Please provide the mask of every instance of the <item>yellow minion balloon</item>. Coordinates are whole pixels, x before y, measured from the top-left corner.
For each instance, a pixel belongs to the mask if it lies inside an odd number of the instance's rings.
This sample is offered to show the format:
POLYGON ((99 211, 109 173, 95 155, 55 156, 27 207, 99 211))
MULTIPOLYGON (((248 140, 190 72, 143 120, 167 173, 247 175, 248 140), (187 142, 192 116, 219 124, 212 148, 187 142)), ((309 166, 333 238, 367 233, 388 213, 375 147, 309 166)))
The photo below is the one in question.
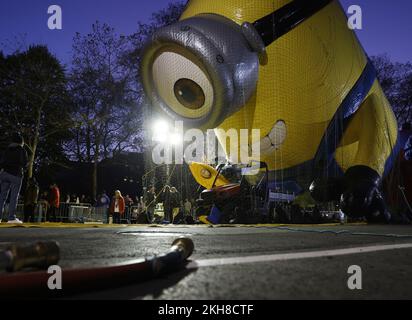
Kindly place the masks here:
MULTIPOLYGON (((261 160, 267 163, 270 173, 270 188, 296 194, 309 190, 314 198, 321 202, 340 201, 342 210, 350 216, 366 216, 370 219, 389 219, 380 190, 381 178, 390 170, 396 151, 398 129, 395 118, 378 82, 372 65, 353 31, 348 27, 348 20, 338 0, 190 0, 179 22, 159 30, 153 35, 144 52, 141 69, 144 88, 152 106, 173 119, 183 120, 188 127, 206 129, 212 128, 231 129, 260 129, 261 135, 260 146, 261 160)), ((218 139, 227 139, 218 133, 218 139)))

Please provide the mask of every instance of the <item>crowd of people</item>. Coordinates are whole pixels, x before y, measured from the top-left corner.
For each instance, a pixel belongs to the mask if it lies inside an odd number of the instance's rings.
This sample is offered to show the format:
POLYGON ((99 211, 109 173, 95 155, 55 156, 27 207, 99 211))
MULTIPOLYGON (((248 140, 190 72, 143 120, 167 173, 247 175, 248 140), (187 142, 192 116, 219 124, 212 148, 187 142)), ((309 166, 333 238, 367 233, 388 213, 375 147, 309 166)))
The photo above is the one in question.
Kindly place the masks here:
POLYGON ((28 163, 28 158, 27 153, 24 148, 24 138, 16 132, 12 137, 11 141, 3 155, 0 162, 0 222, 2 221, 5 204, 9 197, 8 216, 8 223, 15 224, 20 224, 24 222, 28 222, 33 221, 35 209, 40 200, 44 201, 47 205, 47 221, 56 221, 56 217, 57 211, 60 205, 60 193, 59 189, 55 183, 51 184, 48 191, 39 197, 39 187, 34 177, 28 178, 27 186, 24 195, 24 217, 22 221, 16 217, 16 212, 23 181, 24 173, 28 163))
POLYGON ((123 196, 120 190, 116 190, 111 200, 104 191, 99 197, 97 207, 107 207, 109 215, 109 223, 118 224, 125 220, 129 220, 135 223, 194 223, 193 214, 194 200, 189 201, 187 198, 184 202, 180 199, 180 195, 176 188, 167 185, 157 194, 154 186, 151 186, 145 191, 143 196, 136 196, 135 199, 128 195, 123 196), (157 203, 162 203, 162 210, 156 211, 157 203), (126 211, 129 210, 127 217, 126 216, 126 211))
POLYGON ((151 223, 155 222, 170 223, 193 223, 193 216, 194 200, 187 199, 183 200, 175 187, 166 185, 157 194, 154 185, 146 189, 142 196, 131 197, 128 193, 124 197, 120 190, 116 190, 111 198, 104 190, 94 199, 85 195, 68 194, 63 197, 57 184, 52 182, 47 190, 40 191, 39 185, 34 177, 28 178, 25 190, 21 192, 25 169, 28 164, 28 157, 24 147, 24 140, 21 135, 16 133, 0 160, 0 223, 2 219, 7 199, 9 199, 8 210, 8 224, 20 224, 26 222, 35 222, 35 214, 41 206, 43 217, 37 219, 41 221, 54 222, 62 221, 62 205, 66 208, 70 205, 87 205, 103 209, 108 215, 107 219, 109 223, 119 224, 125 220, 141 223, 151 223), (23 219, 17 218, 16 212, 19 201, 24 204, 23 219), (156 212, 157 203, 163 203, 163 213, 160 217, 156 212))
POLYGON ((158 203, 163 203, 163 218, 161 222, 166 223, 194 223, 194 199, 186 199, 183 201, 180 194, 175 187, 165 185, 159 193, 157 194, 154 186, 149 187, 145 195, 145 200, 142 202, 144 206, 143 210, 147 212, 147 218, 150 223, 154 222, 159 217, 155 217, 155 210, 158 203))

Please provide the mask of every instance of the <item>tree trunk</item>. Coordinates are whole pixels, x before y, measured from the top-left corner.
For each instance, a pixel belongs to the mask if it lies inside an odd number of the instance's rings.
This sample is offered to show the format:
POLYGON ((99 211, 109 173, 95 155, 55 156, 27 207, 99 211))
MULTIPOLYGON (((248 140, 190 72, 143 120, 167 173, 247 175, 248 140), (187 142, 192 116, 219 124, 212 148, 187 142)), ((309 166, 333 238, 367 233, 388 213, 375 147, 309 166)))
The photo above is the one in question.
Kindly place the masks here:
POLYGON ((32 151, 29 157, 29 161, 27 174, 27 178, 31 178, 33 177, 33 173, 35 157, 37 146, 37 142, 32 144, 34 145, 30 147, 32 151))
POLYGON ((86 159, 87 159, 86 161, 90 163, 92 161, 91 156, 91 148, 92 150, 91 141, 91 130, 89 126, 87 127, 86 136, 86 159))
POLYGON ((39 141, 40 130, 41 118, 41 114, 44 103, 42 100, 40 108, 37 110, 36 119, 36 126, 34 134, 33 142, 31 148, 31 153, 29 157, 28 172, 28 178, 32 178, 33 176, 34 160, 35 162, 37 148, 39 141))
POLYGON ((99 156, 99 152, 100 148, 99 147, 99 143, 98 139, 96 139, 95 144, 95 148, 93 165, 92 176, 92 200, 93 200, 97 199, 97 195, 98 183, 97 178, 98 170, 99 156))
POLYGON ((97 178, 98 166, 98 162, 95 160, 93 164, 92 175, 92 200, 95 200, 97 197, 97 178))

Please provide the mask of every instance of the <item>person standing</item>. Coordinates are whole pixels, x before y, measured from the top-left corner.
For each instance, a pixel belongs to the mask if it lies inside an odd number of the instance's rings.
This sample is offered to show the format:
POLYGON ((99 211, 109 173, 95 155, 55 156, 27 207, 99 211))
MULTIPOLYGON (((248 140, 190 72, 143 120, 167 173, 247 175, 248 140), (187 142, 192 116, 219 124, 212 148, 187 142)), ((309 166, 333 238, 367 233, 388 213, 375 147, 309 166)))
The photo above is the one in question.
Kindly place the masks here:
POLYGON ((38 203, 38 213, 39 217, 38 221, 41 222, 46 222, 47 218, 47 213, 49 209, 49 204, 48 200, 49 198, 48 191, 43 191, 45 192, 40 192, 40 195, 38 203))
POLYGON ((110 206, 110 212, 113 217, 113 223, 116 224, 120 224, 121 220, 121 218, 123 215, 125 211, 125 201, 119 190, 116 190, 110 206))
POLYGON ((404 159, 406 160, 401 162, 401 173, 403 176, 403 188, 401 191, 405 201, 403 207, 407 206, 403 210, 409 221, 412 221, 412 210, 411 206, 412 202, 412 134, 408 139, 404 148, 404 159))
POLYGON ((133 202, 132 198, 127 194, 124 199, 125 199, 125 202, 126 206, 130 207, 133 206, 134 203, 133 202))
POLYGON ((103 191, 101 195, 99 196, 97 204, 98 207, 109 208, 110 204, 110 199, 108 195, 107 196, 106 191, 103 191))
POLYGON ((100 196, 98 198, 97 204, 97 208, 99 211, 102 217, 106 218, 109 224, 110 221, 110 216, 109 209, 111 201, 105 190, 104 190, 100 196))
POLYGON ((24 139, 19 133, 13 134, 11 143, 6 150, 0 162, 1 166, 0 177, 0 223, 2 218, 5 204, 10 193, 8 217, 8 224, 20 224, 22 223, 16 216, 17 203, 23 179, 24 171, 28 163, 28 159, 27 154, 24 148, 24 139))
POLYGON ((156 191, 154 186, 151 186, 146 193, 145 197, 146 199, 144 207, 146 208, 147 215, 147 219, 149 224, 153 222, 154 217, 154 213, 156 205, 157 198, 156 195, 156 191))
POLYGON ((140 224, 144 224, 148 222, 147 219, 147 215, 145 215, 146 210, 144 200, 142 195, 139 200, 138 198, 137 213, 137 223, 140 224))
POLYGON ((38 201, 39 192, 39 188, 35 178, 33 177, 28 180, 28 184, 26 190, 24 198, 24 222, 31 222, 33 221, 35 209, 37 205, 38 201))
POLYGON ((48 203, 49 201, 49 209, 47 212, 47 221, 52 222, 56 222, 57 220, 57 213, 60 206, 60 191, 58 187, 55 183, 54 183, 50 185, 49 196, 48 203))
POLYGON ((162 195, 162 199, 164 211, 164 222, 166 223, 170 223, 172 222, 173 214, 173 205, 172 200, 171 190, 170 186, 166 185, 163 189, 162 195))
POLYGON ((176 216, 180 213, 184 214, 183 213, 183 206, 181 202, 180 195, 176 188, 175 187, 171 187, 170 190, 170 196, 171 200, 172 212, 170 218, 170 223, 174 223, 174 220, 176 216))
POLYGON ((192 214, 192 206, 191 202, 187 199, 185 199, 184 208, 185 216, 191 216, 192 214))
POLYGON ((410 136, 406 143, 404 150, 405 158, 408 161, 412 161, 412 136, 410 136))

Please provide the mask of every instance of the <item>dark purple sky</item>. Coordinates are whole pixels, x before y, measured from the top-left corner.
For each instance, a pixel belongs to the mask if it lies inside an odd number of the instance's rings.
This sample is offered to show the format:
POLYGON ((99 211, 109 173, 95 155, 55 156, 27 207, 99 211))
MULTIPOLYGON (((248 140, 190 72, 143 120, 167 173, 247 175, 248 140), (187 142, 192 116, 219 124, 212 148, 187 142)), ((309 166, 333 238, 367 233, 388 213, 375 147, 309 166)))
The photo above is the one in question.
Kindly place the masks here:
MULTIPOLYGON (((52 52, 56 54, 63 62, 68 63, 70 59, 70 54, 72 39, 75 32, 87 33, 90 29, 90 25, 97 20, 108 23, 116 28, 117 32, 128 35, 135 30, 137 21, 147 21, 152 12, 165 7, 171 0, 0 0, 0 43, 10 43, 15 38, 27 33, 26 40, 27 44, 36 43, 47 44, 52 52), (61 5, 63 12, 63 31, 52 31, 47 28, 47 7, 53 4, 61 5)), ((365 48, 370 55, 388 53, 395 60, 403 62, 408 60, 412 61, 412 0, 340 0, 346 9, 352 4, 358 4, 363 8, 364 20, 364 30, 357 32, 365 48)), ((3 48, 6 52, 9 48, 3 48)))

